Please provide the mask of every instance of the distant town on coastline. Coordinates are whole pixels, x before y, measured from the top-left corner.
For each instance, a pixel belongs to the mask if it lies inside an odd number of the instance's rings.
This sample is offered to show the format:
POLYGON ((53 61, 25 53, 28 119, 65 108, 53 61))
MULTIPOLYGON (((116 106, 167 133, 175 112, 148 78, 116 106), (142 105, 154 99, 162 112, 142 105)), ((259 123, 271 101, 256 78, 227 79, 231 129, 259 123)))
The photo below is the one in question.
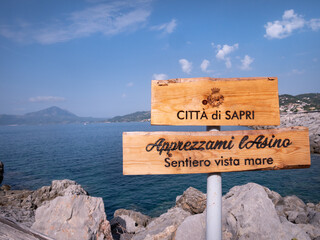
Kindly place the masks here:
MULTIPOLYGON (((150 121, 151 115, 150 111, 140 111, 125 115, 121 116, 117 116, 108 119, 106 118, 80 117, 66 110, 54 106, 49 108, 35 112, 24 114, 26 115, 14 115, 0 114, 0 125, 33 125, 56 124, 81 123, 85 124, 90 123, 97 123, 132 122, 143 122, 150 121)), ((310 93, 306 94, 302 94, 294 96, 287 94, 281 95, 279 96, 280 112, 283 113, 292 113, 307 112, 320 111, 320 93, 310 93)))

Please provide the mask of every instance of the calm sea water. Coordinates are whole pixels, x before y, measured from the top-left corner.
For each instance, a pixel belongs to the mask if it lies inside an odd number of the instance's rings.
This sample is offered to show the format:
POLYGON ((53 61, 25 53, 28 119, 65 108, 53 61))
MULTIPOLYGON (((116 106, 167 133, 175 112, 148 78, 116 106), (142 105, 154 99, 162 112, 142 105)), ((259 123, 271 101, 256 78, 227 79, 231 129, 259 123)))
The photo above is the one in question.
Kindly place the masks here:
MULTIPOLYGON (((3 184, 9 184, 15 189, 36 189, 44 185, 50 185, 51 181, 57 179, 69 179, 74 180, 80 184, 93 196, 103 197, 107 214, 110 219, 116 209, 123 208, 137 210, 151 216, 156 216, 173 206, 177 195, 181 195, 186 188, 192 186, 206 193, 206 174, 170 175, 122 176, 122 131, 158 131, 162 130, 177 131, 204 131, 205 127, 178 127, 152 126, 148 123, 116 123, 112 124, 95 124, 83 125, 79 124, 61 125, 0 127, 0 159, 5 165, 5 175, 3 184)), ((312 155, 312 166, 308 169, 223 173, 222 177, 223 183, 223 192, 226 193, 231 187, 251 182, 256 182, 278 192, 283 196, 295 194, 306 202, 320 202, 320 155, 312 155)), ((235 130, 235 128, 226 127, 221 130, 235 130)))

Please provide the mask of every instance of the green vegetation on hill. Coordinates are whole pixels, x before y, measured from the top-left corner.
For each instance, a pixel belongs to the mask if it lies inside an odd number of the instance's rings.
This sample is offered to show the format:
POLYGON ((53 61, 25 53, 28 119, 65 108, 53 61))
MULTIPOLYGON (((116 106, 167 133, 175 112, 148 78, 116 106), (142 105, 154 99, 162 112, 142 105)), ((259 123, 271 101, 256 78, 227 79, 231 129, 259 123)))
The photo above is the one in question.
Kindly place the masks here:
POLYGON ((282 95, 279 96, 280 111, 287 112, 312 111, 320 111, 320 93, 309 93, 307 94, 302 94, 294 96, 286 94, 282 95))
POLYGON ((111 122, 137 122, 146 121, 150 120, 151 116, 151 115, 150 111, 141 111, 137 112, 129 114, 122 116, 117 116, 112 118, 107 121, 111 122))

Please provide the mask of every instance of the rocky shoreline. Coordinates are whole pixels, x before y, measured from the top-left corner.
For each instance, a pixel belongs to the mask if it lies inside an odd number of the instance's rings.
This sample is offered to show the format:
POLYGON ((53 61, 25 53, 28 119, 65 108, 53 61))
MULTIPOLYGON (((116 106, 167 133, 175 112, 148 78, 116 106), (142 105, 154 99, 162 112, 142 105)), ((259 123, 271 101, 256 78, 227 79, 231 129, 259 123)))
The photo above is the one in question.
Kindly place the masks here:
MULTIPOLYGON (((152 218, 136 211, 123 209, 116 210, 113 218, 109 222, 106 217, 105 210, 102 198, 89 196, 87 192, 76 182, 69 180, 54 180, 50 186, 45 186, 35 191, 25 190, 10 190, 1 186, 0 195, 0 239, 85 239, 130 240, 167 239, 184 240, 205 239, 206 215, 206 195, 195 188, 190 187, 176 198, 176 204, 165 213, 156 218, 152 218)), ((309 203, 305 204, 302 200, 295 196, 283 197, 267 188, 254 183, 249 183, 245 185, 233 187, 223 198, 223 217, 222 221, 223 239, 233 240, 238 239, 279 239, 320 240, 320 204, 309 203)))
POLYGON ((309 131, 310 148, 310 152, 313 153, 320 153, 320 112, 306 112, 304 113, 284 113, 280 115, 280 126, 254 126, 251 128, 256 129, 264 129, 279 128, 283 128, 297 126, 303 126, 308 127, 309 131))
MULTIPOLYGON (((50 186, 45 186, 36 190, 11 190, 7 184, 0 187, 0 240, 14 239, 33 240, 65 239, 76 240, 80 239, 133 240, 184 240, 205 239, 206 217, 206 195, 195 188, 189 187, 181 196, 177 196, 175 205, 157 218, 153 218, 136 211, 124 209, 116 210, 112 219, 108 221, 106 216, 104 204, 102 198, 90 196, 81 186, 74 181, 68 180, 54 180, 50 186)), ((309 203, 305 204, 302 200, 295 196, 289 196, 283 197, 267 188, 254 183, 249 183, 242 186, 235 186, 223 197, 222 220, 223 239, 227 240, 246 239, 275 239, 320 240, 320 204, 309 203)), ((310 152, 315 153, 320 153, 320 112, 309 113, 282 114, 280 127, 305 126, 309 128, 310 144, 310 152)), ((0 161, 0 185, 3 179, 4 167, 0 161)), ((258 126, 254 129, 275 128, 272 126, 258 126)))

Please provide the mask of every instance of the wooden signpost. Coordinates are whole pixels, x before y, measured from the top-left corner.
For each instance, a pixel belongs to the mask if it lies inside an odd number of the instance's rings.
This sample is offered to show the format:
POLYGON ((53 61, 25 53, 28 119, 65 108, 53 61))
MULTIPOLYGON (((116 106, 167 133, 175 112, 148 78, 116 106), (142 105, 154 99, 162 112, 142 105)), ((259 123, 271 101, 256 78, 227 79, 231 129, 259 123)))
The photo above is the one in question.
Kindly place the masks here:
MULTIPOLYGON (((222 190, 220 172, 227 172, 257 170, 272 170, 296 168, 305 168, 310 166, 310 153, 308 129, 304 127, 293 127, 281 129, 234 131, 221 132, 217 131, 203 132, 123 132, 123 175, 208 173, 207 182, 207 239, 221 239, 222 234, 221 227, 222 190)), ((278 93, 278 82, 276 77, 262 77, 258 78, 196 78, 157 80, 152 80, 151 121, 152 125, 203 125, 207 126, 236 125, 248 126, 259 125, 280 125, 280 119, 278 93)))
POLYGON ((220 132, 129 132, 123 134, 123 175, 130 175, 157 174, 176 174, 199 173, 224 172, 256 170, 270 170, 308 167, 310 163, 309 136, 307 127, 294 127, 292 128, 265 130, 232 131, 220 132))
POLYGON ((278 91, 278 81, 276 77, 264 77, 262 78, 195 78, 162 80, 156 80, 152 81, 151 111, 151 124, 156 125, 212 125, 216 126, 225 125, 243 125, 247 126, 256 125, 280 125, 278 91))

